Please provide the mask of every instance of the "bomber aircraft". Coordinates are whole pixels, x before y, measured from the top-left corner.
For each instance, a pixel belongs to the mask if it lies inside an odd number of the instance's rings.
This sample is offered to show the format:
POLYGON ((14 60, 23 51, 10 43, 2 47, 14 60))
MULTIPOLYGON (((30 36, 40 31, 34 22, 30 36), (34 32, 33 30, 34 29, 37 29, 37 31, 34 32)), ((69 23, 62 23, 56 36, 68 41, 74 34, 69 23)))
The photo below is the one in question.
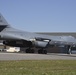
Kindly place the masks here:
POLYGON ((0 14, 0 40, 3 40, 3 44, 5 45, 17 47, 25 47, 26 48, 25 52, 28 53, 33 53, 36 51, 32 48, 38 48, 38 53, 41 54, 47 54, 47 48, 57 46, 64 45, 65 47, 65 45, 69 47, 68 49, 72 46, 76 45, 76 38, 72 36, 63 36, 65 35, 61 36, 57 36, 47 35, 35 33, 24 31, 19 30, 12 27, 10 26, 12 25, 8 24, 4 17, 3 17, 1 13, 0 14))

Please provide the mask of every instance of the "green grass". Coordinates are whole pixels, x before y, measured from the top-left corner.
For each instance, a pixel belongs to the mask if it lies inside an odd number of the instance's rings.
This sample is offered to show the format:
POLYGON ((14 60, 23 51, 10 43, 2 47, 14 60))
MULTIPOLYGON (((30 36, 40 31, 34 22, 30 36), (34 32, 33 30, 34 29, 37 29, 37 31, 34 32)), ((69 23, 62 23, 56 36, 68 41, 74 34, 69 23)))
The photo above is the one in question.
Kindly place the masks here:
POLYGON ((22 61, 0 61, 0 75, 76 75, 76 60, 24 60, 22 61))

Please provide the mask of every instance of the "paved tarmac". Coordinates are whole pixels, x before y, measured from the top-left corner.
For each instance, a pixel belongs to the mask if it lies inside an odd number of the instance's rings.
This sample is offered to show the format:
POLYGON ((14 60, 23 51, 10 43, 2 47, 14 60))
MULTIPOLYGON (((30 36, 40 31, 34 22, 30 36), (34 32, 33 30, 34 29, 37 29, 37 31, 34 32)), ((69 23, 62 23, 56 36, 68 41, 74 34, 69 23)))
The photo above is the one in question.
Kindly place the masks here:
POLYGON ((0 53, 0 61, 3 60, 76 60, 76 54, 70 54, 72 55, 66 54, 61 54, 55 53, 41 54, 33 54, 19 53, 0 53))

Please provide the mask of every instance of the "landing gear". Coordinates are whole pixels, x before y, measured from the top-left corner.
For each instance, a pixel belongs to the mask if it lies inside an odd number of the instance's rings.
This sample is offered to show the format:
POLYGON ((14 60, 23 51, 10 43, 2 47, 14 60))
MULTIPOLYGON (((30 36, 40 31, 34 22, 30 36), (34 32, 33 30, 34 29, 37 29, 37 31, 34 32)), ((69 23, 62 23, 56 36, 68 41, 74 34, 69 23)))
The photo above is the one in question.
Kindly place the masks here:
MULTIPOLYGON (((43 49, 39 49, 38 52, 38 54, 47 54, 47 50, 43 49)), ((27 53, 35 53, 34 49, 31 49, 29 48, 24 51, 27 53)))
POLYGON ((67 46, 67 54, 71 54, 71 46, 69 46, 71 45, 67 46))
POLYGON ((34 53, 34 49, 32 49, 28 48, 28 50, 27 48, 25 52, 28 53, 34 53))
POLYGON ((69 47, 68 52, 68 54, 71 54, 71 47, 69 47))
POLYGON ((47 51, 43 49, 39 49, 38 52, 38 54, 47 54, 47 51))

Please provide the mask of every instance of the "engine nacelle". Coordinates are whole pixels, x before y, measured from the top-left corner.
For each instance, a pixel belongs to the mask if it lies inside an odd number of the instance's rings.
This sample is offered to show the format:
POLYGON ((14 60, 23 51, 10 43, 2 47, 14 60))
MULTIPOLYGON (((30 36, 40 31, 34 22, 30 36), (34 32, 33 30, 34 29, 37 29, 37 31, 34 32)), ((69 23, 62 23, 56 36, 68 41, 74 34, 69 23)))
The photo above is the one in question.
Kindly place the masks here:
POLYGON ((13 41, 3 41, 3 44, 10 46, 19 47, 31 47, 32 46, 32 42, 30 41, 18 40, 13 40, 15 41, 11 40, 13 41))
POLYGON ((35 47, 39 47, 43 48, 47 46, 48 42, 42 41, 34 41, 33 45, 37 46, 35 47))

